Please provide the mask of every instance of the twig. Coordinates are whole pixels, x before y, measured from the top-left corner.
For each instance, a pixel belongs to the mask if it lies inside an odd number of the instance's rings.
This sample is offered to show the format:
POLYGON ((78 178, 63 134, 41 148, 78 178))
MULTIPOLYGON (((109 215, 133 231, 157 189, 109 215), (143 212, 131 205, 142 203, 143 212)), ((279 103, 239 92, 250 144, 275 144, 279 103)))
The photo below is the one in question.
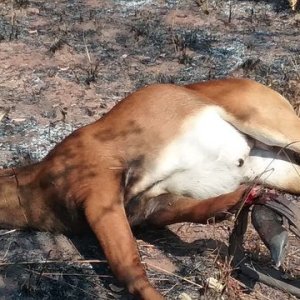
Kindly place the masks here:
POLYGON ((4 236, 15 232, 18 230, 16 229, 11 229, 13 230, 9 230, 5 232, 0 234, 0 236, 4 236))
POLYGON ((283 281, 277 279, 256 270, 250 266, 246 264, 244 264, 240 266, 242 273, 257 281, 259 281, 265 284, 274 288, 280 289, 282 291, 293 295, 297 297, 300 297, 300 289, 297 287, 293 285, 283 281))
POLYGON ((90 65, 92 63, 88 48, 84 35, 83 38, 86 54, 87 55, 90 65))
POLYGON ((5 259, 9 252, 10 248, 12 244, 17 244, 17 242, 15 241, 10 241, 7 249, 3 257, 2 256, 2 260, 6 260, 5 259))
POLYGON ((175 283, 172 287, 162 294, 165 296, 173 290, 178 284, 179 283, 175 283))
POLYGON ((265 299, 270 300, 270 298, 264 295, 260 292, 254 289, 247 286, 246 285, 235 278, 233 277, 231 277, 231 281, 232 280, 238 284, 238 285, 247 290, 249 290, 258 294, 261 298, 265 299))
POLYGON ((93 260, 75 260, 71 261, 53 260, 35 261, 26 261, 16 262, 0 263, 0 266, 4 266, 19 265, 26 265, 43 264, 49 264, 68 263, 74 263, 83 264, 88 263, 92 264, 99 263, 107 263, 107 260, 99 260, 95 259, 93 260))
MULTIPOLYGON (((76 276, 91 277, 108 278, 113 278, 113 276, 112 275, 108 275, 90 274, 86 274, 74 273, 70 273, 52 272, 44 272, 40 275, 45 276, 76 276)), ((27 270, 25 271, 32 272, 39 273, 29 269, 25 269, 27 270)))

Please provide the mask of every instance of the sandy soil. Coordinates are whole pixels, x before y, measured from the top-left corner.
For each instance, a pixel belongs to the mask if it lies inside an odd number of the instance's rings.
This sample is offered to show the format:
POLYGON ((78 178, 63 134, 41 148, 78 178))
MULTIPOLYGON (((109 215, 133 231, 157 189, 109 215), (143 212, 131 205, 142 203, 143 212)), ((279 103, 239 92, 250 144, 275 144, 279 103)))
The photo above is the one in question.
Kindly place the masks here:
MULTIPOLYGON (((266 84, 285 95, 299 113, 300 91, 300 39, 299 34, 300 16, 299 11, 292 12, 287 1, 224 0, 220 1, 191 0, 179 1, 171 0, 103 1, 87 0, 54 1, 26 0, 0 0, 0 114, 6 114, 0 123, 0 165, 4 167, 24 164, 41 159, 55 144, 76 128, 98 119, 126 95, 137 88, 155 82, 187 83, 214 78, 231 77, 248 77, 266 84)), ((0 299, 78 299, 130 299, 126 292, 120 287, 111 274, 101 250, 92 236, 78 237, 36 232, 4 231, 0 232, 0 299), (40 263, 48 260, 52 263, 40 263)), ((226 222, 216 225, 178 224, 163 230, 141 229, 136 232, 140 251, 143 261, 148 264, 147 272, 154 285, 169 299, 184 299, 184 292, 193 299, 291 299, 295 297, 240 276, 230 276, 230 269, 226 261, 228 237, 232 223, 226 222), (227 286, 223 295, 202 287, 208 277, 214 277, 227 286)), ((270 267, 270 257, 254 230, 250 228, 247 233, 245 247, 252 262, 261 267, 270 267)), ((291 235, 291 244, 285 266, 288 275, 299 282, 299 242, 291 235)))

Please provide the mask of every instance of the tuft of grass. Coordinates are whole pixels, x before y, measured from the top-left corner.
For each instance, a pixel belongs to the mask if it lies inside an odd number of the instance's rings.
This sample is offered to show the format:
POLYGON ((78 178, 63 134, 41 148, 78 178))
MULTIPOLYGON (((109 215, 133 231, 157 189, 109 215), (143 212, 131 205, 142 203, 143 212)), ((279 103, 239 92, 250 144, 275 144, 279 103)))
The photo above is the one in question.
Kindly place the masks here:
POLYGON ((24 9, 28 7, 29 5, 29 0, 13 0, 12 3, 14 8, 19 9, 24 8, 24 9))
POLYGON ((188 42, 185 37, 185 36, 177 34, 176 34, 172 37, 172 41, 174 46, 175 52, 178 57, 178 62, 182 64, 187 65, 191 63, 193 59, 189 54, 188 56, 188 42))
POLYGON ((48 51, 53 54, 58 50, 60 50, 64 44, 65 42, 64 38, 61 36, 60 36, 56 38, 55 39, 51 44, 49 47, 48 51))

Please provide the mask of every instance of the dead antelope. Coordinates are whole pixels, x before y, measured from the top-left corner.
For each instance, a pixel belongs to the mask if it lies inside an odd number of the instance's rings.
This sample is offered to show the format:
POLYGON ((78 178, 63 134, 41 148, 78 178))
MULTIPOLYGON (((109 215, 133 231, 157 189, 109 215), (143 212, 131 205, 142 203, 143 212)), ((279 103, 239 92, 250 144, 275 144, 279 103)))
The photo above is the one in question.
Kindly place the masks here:
POLYGON ((288 145, 290 150, 300 154, 300 122, 288 101, 272 89, 250 80, 238 79, 229 79, 204 82, 185 86, 166 84, 151 85, 133 93, 116 105, 111 111, 98 121, 77 130, 55 147, 41 162, 24 167, 2 170, 0 176, 0 223, 2 228, 31 228, 39 230, 62 232, 71 231, 81 231, 88 225, 97 236, 115 276, 128 287, 129 292, 141 299, 155 300, 163 298, 149 283, 139 257, 137 246, 129 226, 145 223, 161 226, 183 221, 204 223, 213 216, 222 219, 227 211, 233 211, 240 202, 247 188, 247 184, 255 180, 260 184, 293 193, 300 194, 299 166, 277 152, 279 148, 288 145))

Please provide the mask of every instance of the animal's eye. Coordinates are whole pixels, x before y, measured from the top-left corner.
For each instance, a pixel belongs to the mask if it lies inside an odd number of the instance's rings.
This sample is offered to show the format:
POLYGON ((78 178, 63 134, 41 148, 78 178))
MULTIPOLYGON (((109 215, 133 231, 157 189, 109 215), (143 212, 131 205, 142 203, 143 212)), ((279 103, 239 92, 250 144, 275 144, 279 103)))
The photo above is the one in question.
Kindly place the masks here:
POLYGON ((240 158, 238 161, 238 167, 242 167, 244 163, 244 160, 240 158))

